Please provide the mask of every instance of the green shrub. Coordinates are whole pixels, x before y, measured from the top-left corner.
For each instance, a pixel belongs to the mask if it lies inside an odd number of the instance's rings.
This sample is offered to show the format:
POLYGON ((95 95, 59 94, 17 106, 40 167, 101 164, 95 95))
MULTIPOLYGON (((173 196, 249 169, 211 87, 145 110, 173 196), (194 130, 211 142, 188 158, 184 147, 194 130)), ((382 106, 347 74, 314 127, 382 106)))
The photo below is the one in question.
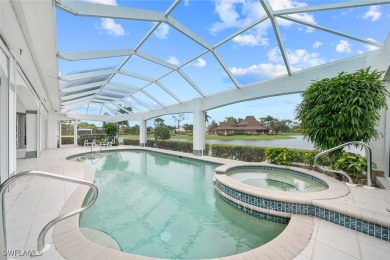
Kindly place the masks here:
MULTIPOLYGON (((178 141, 166 140, 158 140, 157 142, 153 140, 148 140, 146 144, 147 147, 155 147, 157 148, 170 150, 184 152, 188 153, 192 153, 193 151, 193 143, 191 142, 178 141)), ((139 146, 139 140, 137 139, 124 139, 124 145, 128 145, 139 146)), ((210 150, 210 145, 206 143, 205 148, 205 155, 208 155, 210 150)))
POLYGON ((298 159, 298 154, 296 150, 294 149, 283 148, 277 147, 274 147, 270 148, 266 148, 266 159, 270 161, 271 163, 279 165, 292 165, 293 162, 296 162, 297 157, 298 159))
POLYGON ((390 95, 382 78, 383 72, 373 71, 369 68, 365 69, 361 69, 353 73, 340 72, 336 77, 317 80, 313 81, 309 87, 302 95, 302 101, 296 108, 296 117, 301 123, 302 132, 305 137, 314 144, 317 149, 329 149, 347 142, 356 141, 368 142, 381 136, 376 127, 381 117, 380 110, 384 108, 387 109, 387 101, 390 95))
POLYGON ((216 144, 212 144, 210 150, 211 148, 211 156, 216 157, 238 160, 250 162, 259 162, 264 161, 265 148, 264 147, 254 146, 248 146, 230 145, 216 144))
POLYGON ((112 144, 112 146, 118 146, 119 144, 119 139, 117 138, 115 138, 112 144))
POLYGON ((61 137, 61 144, 64 145, 70 144, 74 144, 74 138, 73 136, 71 137, 61 137))
POLYGON ((165 140, 170 139, 171 135, 169 128, 163 125, 161 126, 159 126, 155 127, 154 132, 155 141, 156 140, 161 139, 165 140))
POLYGON ((123 142, 124 145, 128 145, 139 146, 140 142, 138 139, 124 139, 123 142))
MULTIPOLYGON (((365 178, 364 173, 366 171, 367 167, 367 159, 359 154, 352 153, 346 152, 342 152, 334 161, 332 164, 332 169, 339 170, 343 171, 349 174, 353 179, 358 180, 365 178)), ((373 168, 376 168, 376 166, 373 162, 373 168)))
POLYGON ((184 152, 188 153, 192 153, 193 151, 193 143, 191 142, 180 141, 164 140, 160 140, 156 141, 152 140, 148 140, 146 146, 151 147, 176 151, 184 152))
POLYGON ((103 128, 105 133, 106 133, 107 136, 116 136, 118 131, 118 127, 116 123, 105 123, 104 125, 103 123, 103 128))
POLYGON ((307 166, 311 168, 315 167, 314 166, 314 159, 318 152, 319 151, 313 150, 306 150, 308 151, 303 151, 303 163, 307 166))

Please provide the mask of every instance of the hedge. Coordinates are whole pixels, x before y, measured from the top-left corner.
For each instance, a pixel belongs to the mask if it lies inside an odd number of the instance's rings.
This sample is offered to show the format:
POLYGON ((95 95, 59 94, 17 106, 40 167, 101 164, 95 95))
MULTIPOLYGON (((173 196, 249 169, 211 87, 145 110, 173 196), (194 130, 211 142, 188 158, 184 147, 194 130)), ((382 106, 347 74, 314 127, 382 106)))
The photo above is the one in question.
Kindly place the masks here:
MULTIPOLYGON (((182 141, 162 140, 154 141, 156 140, 147 140, 146 146, 149 147, 154 147, 162 149, 184 152, 189 153, 193 153, 193 143, 191 142, 182 141)), ((123 145, 128 145, 139 146, 139 140, 137 139, 124 139, 123 145)), ((206 143, 206 154, 208 154, 209 153, 210 145, 206 143)))
POLYGON ((61 144, 64 145, 70 144, 74 144, 74 138, 73 136, 71 137, 61 137, 61 144))
MULTIPOLYGON (((206 155, 222 158, 245 161, 248 162, 261 162, 267 160, 272 163, 281 165, 304 164, 312 168, 314 164, 314 158, 318 151, 312 150, 296 149, 276 147, 245 146, 236 145, 214 144, 210 146, 210 144, 206 144, 206 155)), ((146 144, 147 147, 154 147, 158 148, 189 153, 193 153, 193 143, 191 142, 166 140, 161 140, 157 141, 153 140, 148 140, 146 144)), ((139 139, 124 139, 124 145, 132 145, 139 146, 139 139)))
POLYGON ((123 142, 124 145, 128 145, 139 146, 140 142, 138 139, 124 139, 123 142))
POLYGON ((210 156, 229 159, 245 161, 250 162, 260 162, 265 160, 265 147, 255 146, 248 146, 232 145, 216 144, 211 145, 211 153, 209 153, 210 156))

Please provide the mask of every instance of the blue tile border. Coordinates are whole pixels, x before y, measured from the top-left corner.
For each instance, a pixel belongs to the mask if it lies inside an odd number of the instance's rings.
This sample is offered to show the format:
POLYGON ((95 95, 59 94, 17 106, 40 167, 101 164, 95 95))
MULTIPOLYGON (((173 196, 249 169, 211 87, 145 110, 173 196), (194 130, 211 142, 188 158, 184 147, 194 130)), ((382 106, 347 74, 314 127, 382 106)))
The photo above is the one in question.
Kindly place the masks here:
POLYGON ((247 214, 257 218, 266 220, 277 223, 284 224, 288 224, 290 219, 288 218, 276 216, 264 213, 259 212, 251 209, 246 208, 231 201, 220 194, 218 193, 219 195, 222 199, 224 201, 231 206, 247 214))
POLYGON ((271 166, 259 165, 255 165, 257 166, 235 166, 231 168, 230 168, 224 173, 227 174, 232 171, 243 170, 268 170, 280 172, 284 172, 290 174, 291 174, 302 177, 307 178, 321 184, 328 188, 329 188, 329 185, 324 181, 319 178, 316 177, 302 172, 290 169, 282 168, 271 166))
MULTIPOLYGON (((313 216, 356 231, 390 242, 390 228, 386 226, 382 226, 362 219, 346 215, 341 213, 316 206, 310 204, 306 204, 286 202, 268 199, 263 198, 244 193, 233 189, 223 184, 216 180, 214 185, 222 192, 233 198, 253 206, 270 210, 294 214, 307 215, 313 216)), ((275 222, 280 223, 288 223, 288 218, 273 216, 269 214, 266 214, 251 210, 251 213, 243 207, 231 201, 218 193, 225 202, 239 210, 262 219, 266 219, 275 222), (285 220, 278 220, 278 218, 287 219, 287 221, 285 220), (282 222, 276 222, 278 221, 284 221, 282 222)))

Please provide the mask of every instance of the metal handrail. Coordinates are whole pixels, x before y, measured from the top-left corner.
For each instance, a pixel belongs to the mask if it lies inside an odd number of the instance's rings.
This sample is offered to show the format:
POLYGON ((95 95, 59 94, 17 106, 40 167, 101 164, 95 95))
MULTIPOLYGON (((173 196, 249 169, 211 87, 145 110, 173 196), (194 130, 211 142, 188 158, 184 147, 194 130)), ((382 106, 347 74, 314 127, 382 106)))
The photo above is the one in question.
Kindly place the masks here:
POLYGON ((93 152, 93 148, 92 150, 93 146, 95 146, 99 147, 100 151, 102 151, 102 148, 99 146, 101 145, 93 144, 91 146, 91 154, 93 152))
POLYGON ((333 173, 337 173, 342 175, 347 178, 349 183, 353 183, 353 182, 350 176, 346 173, 342 171, 333 170, 324 168, 323 167, 319 165, 317 161, 319 157, 330 152, 337 150, 346 146, 353 145, 353 144, 358 145, 360 145, 364 147, 366 151, 367 163, 367 186, 371 187, 372 185, 371 175, 372 169, 372 155, 371 148, 365 143, 358 141, 351 141, 324 151, 319 153, 315 156, 314 161, 315 166, 321 170, 333 173))
MULTIPOLYGON (((0 187, 0 197, 1 195, 0 204, 0 208, 1 212, 0 217, 0 232, 1 240, 0 242, 1 250, 7 250, 6 237, 5 212, 4 193, 8 186, 18 179, 27 176, 38 176, 67 181, 69 182, 86 185, 90 187, 93 191, 93 195, 92 199, 88 203, 88 204, 78 209, 57 217, 51 221, 43 228, 38 237, 37 243, 37 247, 38 253, 42 253, 42 251, 45 247, 45 238, 46 234, 50 228, 58 222, 80 213, 84 211, 92 206, 96 200, 98 195, 98 188, 94 183, 87 181, 46 172, 40 171, 31 171, 19 173, 7 179, 0 187)), ((8 257, 1 255, 1 259, 5 259, 8 257)))

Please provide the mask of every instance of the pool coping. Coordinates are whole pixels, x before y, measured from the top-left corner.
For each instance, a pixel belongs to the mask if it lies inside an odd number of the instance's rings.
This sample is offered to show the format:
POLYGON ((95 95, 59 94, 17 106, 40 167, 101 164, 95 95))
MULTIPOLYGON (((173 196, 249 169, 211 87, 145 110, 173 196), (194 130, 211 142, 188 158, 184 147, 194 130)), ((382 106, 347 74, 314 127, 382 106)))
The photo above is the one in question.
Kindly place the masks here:
POLYGON ((224 184, 228 185, 232 188, 246 193, 252 195, 274 200, 283 200, 284 202, 301 203, 311 203, 312 200, 326 200, 339 198, 348 195, 350 191, 344 183, 333 178, 320 173, 314 174, 316 172, 306 169, 289 166, 275 165, 264 162, 257 163, 245 162, 236 162, 219 166, 216 170, 217 174, 215 176, 216 180, 224 184), (244 166, 264 166, 289 170, 301 172, 319 179, 327 183, 328 187, 327 189, 321 191, 309 192, 292 192, 271 190, 258 188, 238 181, 231 178, 225 174, 228 170, 244 166))
MULTIPOLYGON (((275 239, 257 248, 235 255, 218 258, 219 259, 283 259, 291 259, 298 255, 308 245, 314 229, 313 216, 294 215, 290 215, 290 220, 284 231, 279 234, 275 239)), ((66 259, 158 259, 155 258, 131 254, 111 249, 97 244, 85 238, 81 233, 79 226, 79 216, 76 215, 56 224, 53 233, 53 242, 58 252, 66 259)), ((200 158, 186 153, 164 150, 156 148, 127 146, 129 147, 116 147, 104 151, 123 150, 144 150, 158 152, 193 159, 223 164, 236 163, 231 160, 205 156, 200 158)), ((81 207, 89 189, 80 185, 68 199, 61 211, 61 215, 81 207)), ((84 180, 94 182, 95 174, 91 166, 80 162, 71 161, 64 159, 67 163, 74 163, 82 166, 84 170, 84 180)), ((237 161, 238 164, 242 163, 237 161)))

